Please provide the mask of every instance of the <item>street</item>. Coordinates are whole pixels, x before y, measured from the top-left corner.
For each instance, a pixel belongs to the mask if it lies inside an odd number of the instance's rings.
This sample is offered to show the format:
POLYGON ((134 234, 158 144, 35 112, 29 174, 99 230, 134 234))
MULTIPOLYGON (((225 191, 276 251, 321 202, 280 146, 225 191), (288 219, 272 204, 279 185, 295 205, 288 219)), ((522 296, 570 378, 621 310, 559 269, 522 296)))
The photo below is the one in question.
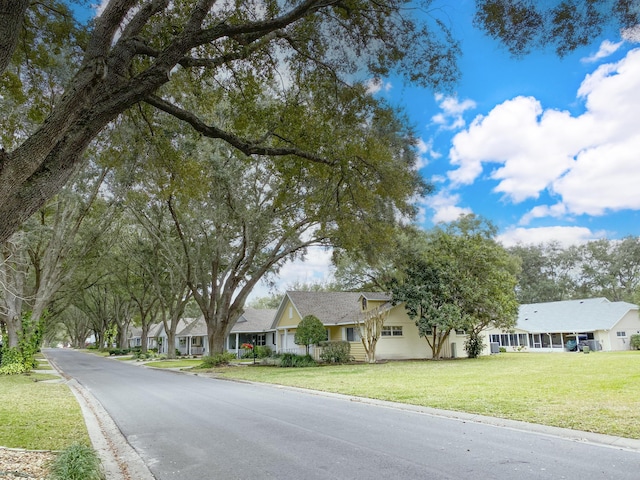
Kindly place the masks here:
POLYGON ((66 375, 74 378, 102 403, 129 442, 140 455, 158 480, 233 479, 429 479, 596 479, 637 480, 640 476, 640 453, 584 443, 537 433, 458 420, 278 387, 219 380, 145 368, 71 350, 53 349, 45 353, 66 375))

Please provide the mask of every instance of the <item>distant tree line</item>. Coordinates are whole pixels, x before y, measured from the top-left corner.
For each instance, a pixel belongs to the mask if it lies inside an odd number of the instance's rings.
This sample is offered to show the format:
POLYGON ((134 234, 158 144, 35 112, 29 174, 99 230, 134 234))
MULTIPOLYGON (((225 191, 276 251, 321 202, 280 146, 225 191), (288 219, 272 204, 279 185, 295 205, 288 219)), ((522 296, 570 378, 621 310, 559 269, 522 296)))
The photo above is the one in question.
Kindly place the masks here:
POLYGON ((630 236, 619 240, 601 239, 584 244, 565 247, 554 241, 536 245, 520 245, 509 248, 510 253, 520 259, 522 267, 518 279, 516 294, 519 302, 525 304, 594 297, 604 297, 612 301, 625 301, 635 303, 639 302, 640 272, 640 238, 630 236))

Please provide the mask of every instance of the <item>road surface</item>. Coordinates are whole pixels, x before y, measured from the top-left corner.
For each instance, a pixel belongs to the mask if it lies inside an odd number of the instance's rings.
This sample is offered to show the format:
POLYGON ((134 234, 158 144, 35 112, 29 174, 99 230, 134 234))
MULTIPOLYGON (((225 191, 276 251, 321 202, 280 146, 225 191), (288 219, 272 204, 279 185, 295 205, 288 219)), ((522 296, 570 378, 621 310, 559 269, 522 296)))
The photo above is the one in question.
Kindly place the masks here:
POLYGON ((71 350, 53 349, 45 353, 67 375, 73 377, 101 402, 128 441, 141 456, 157 480, 236 479, 438 479, 599 479, 638 480, 640 476, 640 453, 521 430, 459 420, 279 387, 219 380, 145 368, 71 350))

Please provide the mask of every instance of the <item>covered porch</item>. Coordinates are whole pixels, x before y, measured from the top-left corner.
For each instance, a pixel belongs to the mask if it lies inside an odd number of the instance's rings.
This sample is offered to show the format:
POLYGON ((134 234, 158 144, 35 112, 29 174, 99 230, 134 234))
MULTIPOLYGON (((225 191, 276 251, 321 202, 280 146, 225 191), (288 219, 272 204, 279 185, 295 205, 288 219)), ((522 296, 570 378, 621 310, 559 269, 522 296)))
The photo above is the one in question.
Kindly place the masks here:
POLYGON ((533 351, 544 352, 553 352, 574 351, 577 345, 583 343, 590 346, 592 350, 601 350, 599 344, 594 338, 594 332, 542 332, 538 333, 524 332, 510 333, 490 334, 489 339, 490 343, 496 343, 501 347, 505 348, 509 351, 523 351, 529 349, 533 351))

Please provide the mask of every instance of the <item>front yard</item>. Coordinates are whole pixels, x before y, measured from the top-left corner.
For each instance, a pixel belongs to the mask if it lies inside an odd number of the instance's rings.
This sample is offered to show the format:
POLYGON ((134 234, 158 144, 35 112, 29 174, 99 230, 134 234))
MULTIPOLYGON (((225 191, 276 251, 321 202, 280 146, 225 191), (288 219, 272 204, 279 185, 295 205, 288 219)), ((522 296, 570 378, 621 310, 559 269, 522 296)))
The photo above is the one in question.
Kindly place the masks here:
POLYGON ((373 365, 364 364, 300 368, 250 367, 246 368, 230 367, 217 370, 221 377, 279 384, 479 414, 640 439, 640 352, 593 352, 589 354, 577 353, 510 353, 470 360, 395 362, 373 365))

